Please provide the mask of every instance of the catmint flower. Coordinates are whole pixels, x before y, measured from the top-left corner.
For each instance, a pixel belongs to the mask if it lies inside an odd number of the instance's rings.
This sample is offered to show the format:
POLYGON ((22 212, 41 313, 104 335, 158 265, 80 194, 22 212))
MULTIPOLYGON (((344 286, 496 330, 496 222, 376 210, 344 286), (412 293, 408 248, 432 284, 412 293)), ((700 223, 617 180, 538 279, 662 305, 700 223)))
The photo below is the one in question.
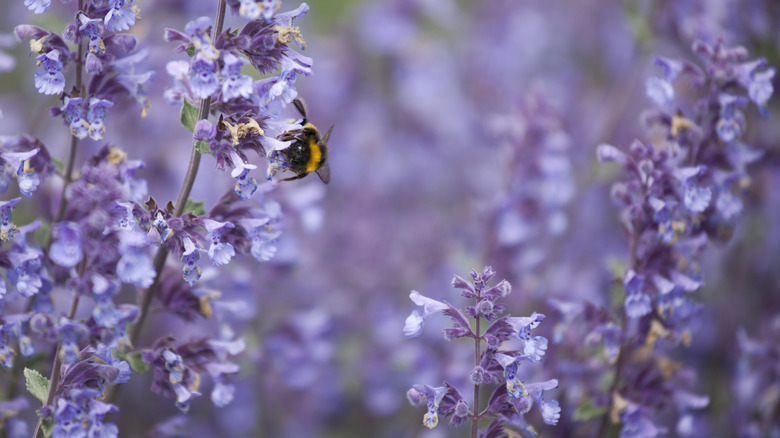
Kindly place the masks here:
POLYGON ((63 65, 60 59, 60 51, 55 49, 41 55, 36 60, 43 66, 44 71, 35 73, 34 79, 36 89, 41 93, 47 95, 53 95, 63 93, 65 85, 65 78, 62 72, 63 65))
POLYGON ((206 238, 210 243, 208 251, 209 258, 215 266, 221 266, 228 263, 235 254, 233 246, 229 243, 221 241, 223 229, 235 227, 230 223, 225 223, 216 221, 209 219, 204 219, 204 226, 208 232, 206 238))
POLYGON ((194 282, 200 279, 202 272, 201 268, 197 263, 200 257, 199 250, 188 236, 183 239, 184 253, 183 251, 181 259, 184 265, 182 271, 182 277, 190 286, 194 284, 194 282))
POLYGON ((42 14, 46 12, 50 8, 51 4, 51 0, 24 0, 24 5, 35 14, 42 14))
POLYGON ((0 242, 4 242, 11 239, 18 231, 18 227, 11 222, 12 212, 15 206, 22 198, 16 198, 6 201, 0 201, 0 242))
POLYGON ((255 169, 257 166, 247 163, 235 152, 231 152, 232 161, 236 167, 231 172, 231 176, 236 179, 235 190, 240 199, 245 200, 250 198, 257 189, 257 182, 253 177, 249 175, 250 170, 255 169))
POLYGON ((213 95, 218 90, 220 85, 216 73, 216 63, 211 59, 206 58, 198 54, 193 59, 191 66, 191 70, 193 75, 190 79, 190 85, 193 93, 197 98, 205 99, 213 95))
POLYGON ((78 17, 80 25, 78 29, 88 40, 88 45, 90 53, 97 55, 103 55, 106 49, 105 44, 101 36, 103 32, 103 19, 91 18, 82 13, 78 13, 78 17))
POLYGON ((737 66, 737 80, 744 88, 748 90, 748 96, 754 102, 761 112, 762 115, 766 117, 766 103, 773 93, 772 79, 774 78, 775 72, 775 68, 770 68, 760 71, 756 71, 766 65, 766 60, 762 58, 753 61, 744 63, 737 66))
POLYGON ((671 107, 674 101, 674 89, 671 83, 667 80, 656 77, 652 77, 646 80, 645 91, 647 96, 657 105, 662 108, 667 108, 671 107))
POLYGON ((30 160, 40 151, 40 147, 32 150, 21 152, 9 152, 11 151, 0 152, 0 156, 14 172, 17 178, 20 191, 25 197, 31 197, 38 187, 41 181, 37 171, 30 165, 30 160))
POLYGON ((210 122, 206 119, 201 119, 196 123, 193 135, 193 138, 198 141, 208 142, 215 138, 217 131, 215 126, 210 122))
POLYGON ((543 421, 547 424, 552 425, 556 425, 560 417, 561 409, 558 400, 551 400, 544 402, 540 403, 541 413, 542 413, 543 421))
POLYGON ((241 75, 241 67, 249 63, 245 59, 237 57, 228 52, 224 57, 224 66, 221 71, 224 81, 222 88, 222 97, 223 103, 239 97, 248 98, 254 91, 252 78, 247 75, 241 75))
POLYGON ((28 298, 36 294, 43 286, 43 280, 40 275, 41 261, 43 254, 39 248, 27 246, 22 253, 11 252, 10 259, 14 266, 13 271, 7 271, 8 280, 15 285, 17 292, 21 295, 28 298))
POLYGON ((123 31, 128 30, 131 26, 135 25, 137 16, 133 6, 133 0, 108 0, 108 6, 111 8, 104 18, 104 22, 107 30, 113 32, 123 31))
POLYGON ((639 318, 650 313, 652 309, 650 297, 643 292, 644 282, 644 276, 638 275, 630 269, 626 274, 624 281, 624 285, 627 295, 624 304, 626 315, 631 318, 639 318))
POLYGON ((281 215, 281 206, 276 202, 267 202, 262 214, 266 217, 251 217, 239 219, 239 224, 248 232, 248 236, 251 242, 250 254, 259 262, 266 262, 272 259, 277 250, 276 244, 281 236, 280 224, 282 220, 281 215))
POLYGON ((54 263, 67 268, 71 268, 75 266, 82 260, 83 256, 82 242, 83 236, 81 231, 77 224, 72 222, 65 222, 56 224, 53 232, 54 240, 50 247, 49 256, 54 263))
POLYGON ((83 324, 72 321, 64 317, 60 318, 57 330, 59 334, 61 343, 60 354, 63 363, 68 364, 72 364, 78 360, 80 349, 78 345, 82 338, 86 337, 87 329, 83 324))
POLYGON ((438 424, 438 408, 444 397, 447 393, 448 387, 433 387, 426 385, 414 385, 407 393, 407 397, 414 406, 424 402, 426 403, 428 410, 424 416, 423 421, 424 426, 430 429, 435 428, 438 424))
POLYGON ((94 140, 101 140, 105 133, 105 126, 102 122, 106 116, 106 108, 114 106, 113 102, 106 100, 94 98, 91 98, 86 117, 89 127, 89 136, 94 140))
POLYGON ((153 221, 153 225, 156 229, 159 234, 160 238, 160 243, 164 243, 168 241, 174 234, 173 229, 169 226, 162 213, 158 211, 155 220, 153 221))
POLYGON ((150 287, 156 275, 151 259, 146 251, 149 244, 147 237, 144 233, 137 231, 124 231, 120 233, 119 246, 119 253, 122 255, 117 263, 117 274, 122 281, 128 283, 145 288, 150 287))
POLYGON ((407 318, 403 330, 405 337, 417 337, 421 332, 424 321, 431 315, 450 308, 448 304, 426 297, 415 291, 411 291, 409 297, 415 304, 421 307, 421 309, 415 309, 407 318))
POLYGON ((191 37, 191 41, 196 50, 196 54, 200 54, 204 58, 210 60, 216 60, 219 56, 219 52, 213 45, 212 40, 209 34, 209 30, 211 27, 211 19, 208 17, 201 17, 197 19, 189 22, 185 26, 184 31, 191 37))
POLYGON ((71 98, 66 96, 63 105, 60 109, 66 122, 69 124, 71 134, 80 139, 86 138, 89 133, 89 124, 86 118, 86 112, 82 106, 83 98, 71 98))
POLYGON ((745 122, 743 113, 738 108, 746 106, 747 101, 742 97, 724 93, 719 96, 719 102, 721 106, 720 116, 716 124, 716 129, 718 137, 725 143, 729 143, 737 139, 737 138, 744 129, 745 122))
POLYGON ((116 225, 118 229, 123 230, 131 230, 135 228, 137 224, 134 212, 135 204, 130 202, 124 202, 116 201, 115 210, 117 212, 118 218, 116 225))
POLYGON ((261 97, 261 109, 270 114, 275 116, 281 113, 284 107, 288 105, 297 97, 298 93, 294 85, 297 77, 297 71, 290 69, 282 71, 279 75, 265 80, 258 81, 256 84, 257 92, 261 97))

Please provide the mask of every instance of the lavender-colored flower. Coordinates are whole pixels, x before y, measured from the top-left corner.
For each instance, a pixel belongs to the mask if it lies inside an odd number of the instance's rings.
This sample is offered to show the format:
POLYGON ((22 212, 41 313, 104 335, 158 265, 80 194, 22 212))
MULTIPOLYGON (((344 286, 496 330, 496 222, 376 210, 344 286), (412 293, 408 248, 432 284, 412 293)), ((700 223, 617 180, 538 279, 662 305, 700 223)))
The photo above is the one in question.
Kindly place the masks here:
POLYGON ((56 225, 54 232, 54 240, 50 247, 49 256, 54 263, 67 268, 71 268, 75 266, 82 260, 83 256, 82 240, 83 236, 80 229, 76 223, 70 222, 64 222, 56 225))
POLYGON ((204 226, 208 232, 206 238, 210 243, 208 251, 209 258, 215 266, 221 266, 230 262, 231 258, 236 254, 232 244, 222 241, 222 234, 224 229, 234 228, 233 224, 220 222, 209 219, 204 219, 204 226))
POLYGON ((22 152, 12 152, 8 151, 0 152, 0 156, 13 171, 17 178, 20 191, 25 197, 31 197, 38 187, 41 181, 38 173, 30 164, 31 160, 40 150, 40 148, 22 152))
POLYGON ((51 4, 51 0, 25 0, 24 5, 35 14, 42 14, 46 12, 50 8, 51 4))
POLYGON ((67 122, 73 135, 80 139, 86 138, 89 133, 89 123, 86 119, 86 112, 82 105, 83 99, 79 98, 70 98, 66 96, 63 105, 60 109, 66 122, 67 122))
POLYGON ((198 141, 207 142, 214 139, 216 135, 217 131, 215 126, 206 119, 202 119, 197 122, 193 134, 193 138, 198 141))
POLYGON ((6 241, 13 237, 18 231, 18 227, 11 222, 12 212, 15 206, 22 198, 16 198, 6 201, 0 201, 0 242, 6 241))
POLYGON ((252 78, 250 76, 241 74, 241 67, 249 63, 245 59, 237 57, 229 53, 224 56, 224 66, 221 71, 221 74, 224 79, 222 86, 222 100, 224 102, 241 97, 245 98, 249 98, 254 91, 252 78))
POLYGON ((406 319, 403 330, 405 336, 410 337, 415 337, 419 336, 422 330, 423 324, 426 319, 433 314, 443 311, 452 307, 447 304, 424 296, 416 291, 411 291, 409 297, 415 304, 421 307, 421 309, 415 309, 406 319))
POLYGON ((108 5, 110 8, 104 18, 104 22, 107 30, 112 32, 123 31, 127 30, 136 23, 136 12, 133 7, 133 0, 108 0, 108 5))
POLYGON ((110 101, 102 99, 92 98, 90 102, 86 117, 89 127, 89 136, 94 140, 101 140, 105 134, 105 128, 103 121, 106 116, 106 109, 112 107, 114 104, 110 101))
POLYGON ((188 236, 183 239, 184 253, 183 251, 181 260, 183 264, 182 273, 183 278, 190 286, 194 284, 194 282, 200 279, 202 272, 201 268, 197 263, 200 257, 199 250, 188 236))
POLYGON ((62 72, 63 64, 60 60, 60 51, 55 49, 41 55, 36 59, 43 67, 44 71, 36 73, 34 77, 36 89, 43 94, 50 95, 59 94, 64 91, 65 83, 65 78, 62 72))
POLYGON ((203 99, 210 97, 219 90, 220 84, 219 80, 216 74, 216 64, 213 60, 197 54, 193 59, 191 66, 192 75, 190 79, 190 84, 193 94, 197 97, 203 99))
POLYGON ((79 30, 88 40, 88 45, 90 53, 97 55, 103 55, 106 49, 105 44, 102 38, 103 28, 103 20, 96 18, 89 18, 86 14, 80 13, 78 16, 80 27, 79 25, 79 30))
POLYGON ((136 231, 123 231, 120 236, 119 253, 122 255, 117 264, 116 272, 120 279, 125 282, 141 287, 149 287, 152 283, 156 275, 152 261, 146 250, 149 244, 147 236, 140 232, 136 231))

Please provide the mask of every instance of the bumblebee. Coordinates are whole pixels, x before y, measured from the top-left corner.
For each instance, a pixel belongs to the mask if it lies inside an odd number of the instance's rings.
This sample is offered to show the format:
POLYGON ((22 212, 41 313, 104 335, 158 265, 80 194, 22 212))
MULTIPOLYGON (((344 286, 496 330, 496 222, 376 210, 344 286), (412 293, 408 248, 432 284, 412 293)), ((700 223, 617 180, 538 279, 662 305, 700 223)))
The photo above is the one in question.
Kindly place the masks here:
POLYGON ((283 141, 294 141, 289 147, 281 151, 286 166, 285 170, 290 170, 297 175, 281 180, 288 181, 302 178, 314 171, 325 184, 329 183, 330 177, 330 168, 327 160, 328 154, 327 142, 332 131, 333 125, 323 137, 317 128, 309 122, 305 105, 302 100, 296 98, 293 103, 302 116, 302 128, 287 131, 281 134, 277 138, 283 141))

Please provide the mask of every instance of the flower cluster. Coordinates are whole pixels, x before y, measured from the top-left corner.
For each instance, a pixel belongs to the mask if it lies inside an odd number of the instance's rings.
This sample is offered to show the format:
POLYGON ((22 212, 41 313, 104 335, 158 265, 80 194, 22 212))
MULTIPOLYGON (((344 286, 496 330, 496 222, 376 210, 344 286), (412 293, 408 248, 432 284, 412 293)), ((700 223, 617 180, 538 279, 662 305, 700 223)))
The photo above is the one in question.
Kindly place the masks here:
POLYGON ((780 316, 775 315, 762 335, 752 338, 741 328, 736 335, 739 351, 739 357, 732 383, 732 391, 734 395, 734 401, 731 406, 730 420, 733 432, 743 437, 752 437, 769 436, 780 433, 780 421, 776 414, 780 401, 778 394, 780 382, 777 366, 777 359, 780 355, 780 345, 778 341, 780 333, 780 316))
MULTIPOLYGON (((128 382, 132 373, 153 368, 152 392, 175 398, 175 405, 185 413, 199 392, 202 373, 208 373, 214 382, 210 400, 219 408, 232 402, 236 388, 228 381, 241 367, 228 359, 244 351, 246 341, 229 326, 237 303, 218 302, 223 295, 208 284, 200 259, 203 254, 215 268, 230 264, 237 254, 248 254, 261 263, 274 258, 282 224, 281 204, 270 200, 251 201, 254 192, 267 193, 277 185, 271 182, 259 190, 246 154, 251 149, 265 159, 265 150, 282 150, 293 142, 276 140, 276 136, 299 125, 279 122, 282 109, 296 97, 295 76, 311 74, 311 60, 286 47, 291 41, 304 49, 305 43, 293 20, 309 11, 305 3, 293 11, 279 14, 280 2, 228 2, 231 9, 250 20, 241 30, 221 32, 223 15, 214 23, 205 16, 187 23, 183 32, 167 29, 165 39, 180 43, 178 49, 190 55, 190 62, 172 61, 168 66, 176 81, 165 97, 182 105, 182 124, 193 133, 193 154, 213 154, 218 169, 231 169, 235 184, 209 211, 188 197, 192 182, 183 185, 178 201, 159 204, 148 193, 147 181, 135 175, 146 166, 110 142, 90 152, 76 173, 76 149, 113 136, 105 124, 106 115, 126 97, 139 102, 145 117, 149 104, 146 85, 155 74, 142 68, 148 52, 138 49, 135 36, 117 33, 135 25, 140 13, 131 0, 79 1, 79 10, 61 35, 30 24, 15 27, 18 39, 28 40, 40 68, 33 80, 39 93, 58 96, 63 104, 50 109, 50 116, 64 119, 72 151, 66 164, 51 158, 42 141, 24 135, 0 137, 0 191, 7 191, 14 177, 23 196, 29 198, 49 175, 63 178, 59 209, 25 225, 18 225, 12 214, 23 198, 0 201, 0 262, 6 275, 0 282, 0 364, 18 375, 44 345, 58 345, 52 358, 51 380, 41 376, 27 386, 43 403, 36 435, 117 437, 119 427, 104 420, 116 411, 117 384, 128 382), (217 335, 202 332, 196 339, 179 342, 172 336, 160 337, 149 350, 137 345, 153 299, 157 297, 166 311, 190 322, 204 318, 216 319, 217 335), (242 67, 252 64, 264 73, 281 65, 282 73, 257 81, 242 73, 242 67), (133 286, 141 293, 141 305, 123 304, 123 284, 133 286), (69 312, 57 317, 55 298, 63 292, 72 298, 69 312), (181 275, 171 275, 165 259, 170 252, 181 260, 181 275), (75 70, 75 83, 69 84, 67 70, 75 70)), ((36 14, 48 11, 50 1, 25 1, 36 14)), ((26 408, 18 403, 9 405, 9 410, 26 408)))
POLYGON ((471 283, 458 276, 453 277, 452 286, 460 290, 463 297, 474 301, 474 305, 468 306, 462 311, 445 302, 434 300, 415 291, 410 292, 410 299, 419 306, 407 319, 404 328, 404 333, 408 338, 420 335, 424 321, 431 315, 440 312, 452 319, 453 326, 444 330, 444 338, 449 341, 465 337, 474 339, 476 353, 475 364, 468 376, 475 389, 475 398, 471 407, 456 388, 445 382, 443 387, 433 387, 426 385, 414 385, 406 394, 412 405, 426 404, 428 410, 422 422, 427 428, 434 428, 438 423, 440 414, 449 418, 452 425, 457 426, 470 418, 475 428, 481 418, 494 418, 485 433, 484 437, 498 437, 503 431, 503 426, 513 426, 524 431, 532 430, 523 417, 537 402, 545 423, 553 425, 557 423, 561 412, 558 400, 544 400, 544 391, 558 387, 558 381, 553 379, 542 382, 526 382, 522 377, 521 365, 541 362, 548 346, 548 340, 542 336, 532 336, 531 331, 544 319, 544 315, 536 313, 528 317, 499 316, 504 312, 504 305, 497 301, 511 293, 511 286, 505 279, 494 286, 487 285, 496 274, 489 266, 479 272, 471 270, 471 283), (479 387, 484 384, 497 384, 484 411, 479 405, 479 387), (480 326, 483 320, 489 324, 483 331, 480 326), (469 322, 469 318, 474 319, 474 326, 469 322))
MULTIPOLYGON (((206 120, 200 120, 194 127, 194 139, 202 144, 203 151, 214 155, 218 170, 231 169, 231 175, 235 180, 235 192, 242 199, 249 199, 257 189, 257 181, 248 173, 257 167, 248 162, 247 151, 254 151, 262 156, 286 149, 293 142, 277 140, 278 136, 299 125, 286 123, 279 119, 283 108, 291 103, 298 95, 294 83, 298 74, 312 75, 312 60, 287 47, 289 42, 295 41, 302 50, 306 45, 298 28, 291 25, 294 19, 307 13, 309 8, 305 2, 296 9, 289 12, 267 15, 251 20, 236 34, 226 32, 212 39, 209 32, 213 24, 207 16, 187 23, 183 32, 171 29, 166 30, 166 40, 180 43, 177 49, 191 54, 190 61, 170 61, 166 69, 174 80, 173 87, 166 92, 166 99, 171 103, 184 101, 195 102, 201 99, 213 99, 212 112, 220 118, 217 126, 206 120), (281 67, 281 73, 256 81, 241 73, 243 65, 252 64, 261 74, 281 67)), ((268 180, 280 169, 278 163, 269 158, 268 180)))
MULTIPOLYGON (((690 380, 685 371, 664 352, 665 346, 690 345, 692 341, 691 322, 702 309, 689 295, 701 288, 704 282, 700 267, 701 255, 709 240, 729 240, 743 208, 742 198, 751 181, 746 167, 762 155, 740 141, 746 122, 743 109, 751 100, 763 115, 772 90, 773 69, 764 67, 766 60, 746 61, 747 53, 743 48, 726 48, 722 41, 712 46, 699 42, 692 47, 703 59, 703 67, 692 63, 661 58, 656 61, 663 69, 662 77, 648 79, 646 93, 658 107, 645 115, 645 120, 658 136, 652 143, 633 142, 627 154, 610 145, 599 146, 598 155, 601 162, 617 162, 624 168, 626 179, 612 186, 612 197, 619 206, 622 227, 630 239, 631 255, 622 275, 624 321, 620 329, 612 322, 601 331, 612 331, 611 339, 618 347, 609 349, 611 361, 618 361, 616 378, 610 393, 612 422, 622 422, 625 436, 656 436, 665 429, 652 423, 659 402, 671 393, 681 394, 679 379, 690 380), (700 96, 692 103, 676 97, 674 82, 685 75, 700 96), (640 373, 658 375, 652 384, 638 381, 640 373), (631 360, 631 367, 620 364, 631 360)), ((707 398, 680 394, 678 430, 688 423, 688 410, 707 406, 707 398)))

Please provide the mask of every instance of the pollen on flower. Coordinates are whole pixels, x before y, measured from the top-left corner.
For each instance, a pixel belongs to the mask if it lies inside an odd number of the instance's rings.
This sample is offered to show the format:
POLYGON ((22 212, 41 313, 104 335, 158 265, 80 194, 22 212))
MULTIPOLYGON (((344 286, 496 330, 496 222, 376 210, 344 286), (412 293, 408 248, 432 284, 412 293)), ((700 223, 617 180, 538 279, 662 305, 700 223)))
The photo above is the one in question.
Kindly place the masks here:
POLYGON ((121 149, 116 147, 109 147, 109 153, 106 159, 108 163, 116 165, 124 162, 127 158, 127 153, 121 149))
POLYGON ((200 297, 199 296, 200 309, 200 313, 207 318, 210 318, 213 314, 213 308, 211 304, 212 300, 218 299, 222 294, 218 291, 211 291, 200 297))
POLYGON ((295 41, 302 49, 306 49, 306 42, 302 36, 300 32, 300 28, 297 26, 285 26, 277 25, 273 27, 273 30, 277 32, 277 42, 282 45, 285 45, 293 41, 295 41))
POLYGON ((675 114, 672 119, 671 126, 671 135, 676 137, 681 130, 686 130, 690 129, 694 126, 694 122, 678 114, 675 114))
POLYGON ((250 121, 245 123, 240 123, 233 125, 226 121, 221 122, 224 127, 228 130, 231 136, 233 146, 239 145, 239 139, 245 137, 251 133, 262 136, 264 132, 255 119, 250 119, 250 121))
POLYGON ((423 425, 428 428, 432 429, 436 427, 438 423, 438 416, 436 412, 435 411, 433 412, 427 412, 424 416, 423 421, 423 425))
MULTIPOLYGON (((33 53, 37 53, 42 54, 44 51, 44 43, 48 40, 49 36, 48 35, 36 40, 31 40, 30 43, 30 51, 33 53)), ((41 61, 39 61, 35 64, 39 65, 41 61)))

